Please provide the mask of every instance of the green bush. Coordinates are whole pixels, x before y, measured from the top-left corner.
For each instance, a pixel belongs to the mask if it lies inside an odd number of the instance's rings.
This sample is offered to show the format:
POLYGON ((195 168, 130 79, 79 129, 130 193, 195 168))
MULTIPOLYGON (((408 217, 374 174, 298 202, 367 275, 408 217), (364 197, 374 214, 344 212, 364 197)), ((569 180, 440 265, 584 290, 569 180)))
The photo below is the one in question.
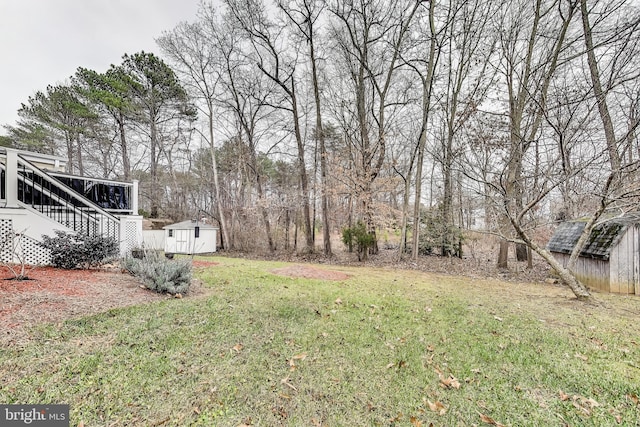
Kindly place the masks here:
POLYGON ((115 238, 107 236, 91 236, 55 230, 55 236, 51 237, 46 235, 42 236, 41 246, 49 250, 51 254, 51 262, 54 267, 66 269, 85 268, 95 267, 105 262, 110 259, 117 257, 119 253, 119 245, 115 238))
POLYGON ((342 242, 349 248, 349 252, 352 252, 355 244, 358 256, 359 261, 367 258, 367 254, 370 248, 374 246, 375 242, 375 237, 372 233, 368 232, 365 225, 362 221, 358 221, 356 225, 352 227, 343 229, 342 234, 342 242))
POLYGON ((155 252, 146 250, 144 256, 140 259, 127 257, 122 260, 122 267, 131 274, 141 279, 147 288, 160 293, 179 294, 183 294, 187 292, 191 283, 192 274, 191 259, 184 259, 169 260, 160 256, 155 252))
POLYGON ((418 250, 421 255, 435 255, 462 257, 461 246, 464 240, 464 236, 462 230, 454 225, 446 224, 441 215, 439 208, 431 210, 423 210, 421 214, 420 233, 419 237, 418 250))

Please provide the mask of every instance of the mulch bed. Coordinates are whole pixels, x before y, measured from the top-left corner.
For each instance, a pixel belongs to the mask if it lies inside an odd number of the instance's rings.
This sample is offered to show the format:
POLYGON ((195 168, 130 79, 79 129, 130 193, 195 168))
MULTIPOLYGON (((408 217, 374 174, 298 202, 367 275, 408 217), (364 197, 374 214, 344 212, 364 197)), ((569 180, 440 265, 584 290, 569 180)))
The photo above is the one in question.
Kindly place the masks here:
MULTIPOLYGON (((145 288, 137 278, 123 271, 117 266, 110 266, 99 269, 83 270, 66 270, 49 267, 35 267, 27 271, 28 280, 11 280, 15 276, 5 265, 0 270, 0 345, 18 345, 29 341, 29 326, 45 322, 57 323, 72 318, 106 311, 113 308, 122 307, 166 299, 172 296, 159 294, 145 288)), ((205 289, 195 280, 187 297, 203 294, 205 289)), ((208 267, 218 263, 206 261, 194 261, 194 268, 208 267)))

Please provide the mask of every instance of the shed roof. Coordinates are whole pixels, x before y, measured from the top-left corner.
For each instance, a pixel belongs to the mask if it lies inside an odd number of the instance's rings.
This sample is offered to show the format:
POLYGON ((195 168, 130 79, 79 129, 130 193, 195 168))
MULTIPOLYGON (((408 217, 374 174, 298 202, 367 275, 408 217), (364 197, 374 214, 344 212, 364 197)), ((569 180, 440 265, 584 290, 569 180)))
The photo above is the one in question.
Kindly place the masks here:
POLYGON ((164 229, 194 229, 197 225, 201 230, 206 229, 218 229, 218 228, 208 223, 201 221, 190 220, 186 220, 181 222, 172 224, 162 227, 164 229))
MULTIPOLYGON (((592 231, 580 255, 584 257, 608 260, 610 256, 611 249, 616 245, 629 226, 640 223, 640 217, 638 213, 628 214, 623 217, 612 219, 596 226, 592 231)), ((569 221, 560 224, 554 233, 547 245, 547 249, 552 252, 570 254, 578 240, 586 224, 586 221, 569 221)))

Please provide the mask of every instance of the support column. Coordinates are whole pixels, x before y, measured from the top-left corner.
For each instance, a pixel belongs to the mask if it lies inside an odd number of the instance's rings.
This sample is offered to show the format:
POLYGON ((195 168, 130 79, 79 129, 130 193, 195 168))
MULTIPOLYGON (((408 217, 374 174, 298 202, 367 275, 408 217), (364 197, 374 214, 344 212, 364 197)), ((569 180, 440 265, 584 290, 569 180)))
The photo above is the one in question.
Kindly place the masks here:
POLYGON ((131 191, 131 208, 133 212, 131 213, 134 215, 138 215, 139 208, 138 201, 138 191, 139 181, 137 180, 133 180, 132 183, 133 183, 131 191))
POLYGON ((5 181, 5 186, 6 208, 18 208, 18 156, 17 151, 6 147, 5 181))

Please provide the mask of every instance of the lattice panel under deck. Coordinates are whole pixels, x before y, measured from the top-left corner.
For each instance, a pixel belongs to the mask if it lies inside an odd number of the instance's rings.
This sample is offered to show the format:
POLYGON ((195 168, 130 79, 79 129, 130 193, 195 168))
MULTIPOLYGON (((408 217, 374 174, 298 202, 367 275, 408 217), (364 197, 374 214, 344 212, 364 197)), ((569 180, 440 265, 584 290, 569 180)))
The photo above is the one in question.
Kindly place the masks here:
POLYGON ((21 249, 25 264, 34 265, 47 265, 51 263, 51 254, 49 249, 44 248, 40 246, 36 240, 30 237, 26 236, 22 236, 21 245, 21 249))
POLYGON ((124 248, 126 253, 130 253, 131 250, 136 249, 141 247, 141 242, 138 241, 137 225, 136 222, 130 221, 126 221, 125 219, 121 219, 121 221, 125 221, 124 232, 125 236, 120 236, 125 242, 125 246, 124 248))
POLYGON ((51 260, 50 251, 40 246, 37 240, 23 234, 15 234, 15 230, 13 230, 11 219, 0 219, 0 261, 7 263, 22 263, 30 265, 45 265, 50 264, 51 260))
POLYGON ((6 263, 14 262, 13 261, 12 239, 13 233, 12 219, 0 219, 0 261, 6 263))

